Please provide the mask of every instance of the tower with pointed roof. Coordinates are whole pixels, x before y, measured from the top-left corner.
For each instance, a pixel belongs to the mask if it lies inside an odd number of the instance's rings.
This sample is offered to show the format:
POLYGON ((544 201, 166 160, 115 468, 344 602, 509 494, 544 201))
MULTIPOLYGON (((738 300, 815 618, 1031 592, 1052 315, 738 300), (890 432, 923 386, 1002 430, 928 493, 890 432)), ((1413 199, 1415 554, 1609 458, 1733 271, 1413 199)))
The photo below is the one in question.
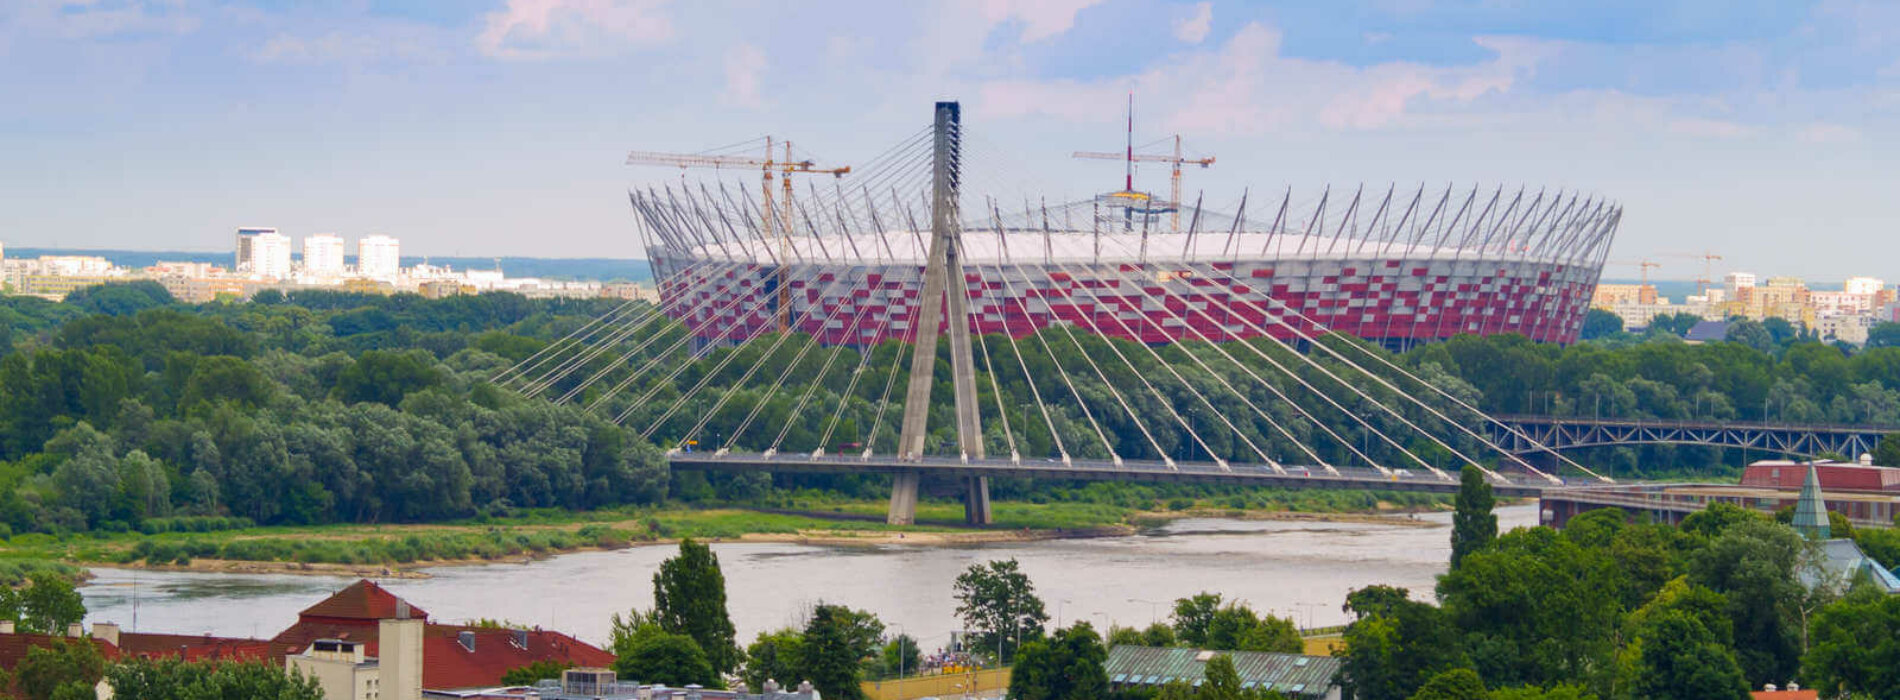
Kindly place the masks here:
POLYGON ((1816 467, 1810 462, 1804 483, 1796 504, 1792 525, 1798 532, 1811 541, 1823 541, 1831 538, 1831 530, 1829 518, 1823 500, 1816 467))

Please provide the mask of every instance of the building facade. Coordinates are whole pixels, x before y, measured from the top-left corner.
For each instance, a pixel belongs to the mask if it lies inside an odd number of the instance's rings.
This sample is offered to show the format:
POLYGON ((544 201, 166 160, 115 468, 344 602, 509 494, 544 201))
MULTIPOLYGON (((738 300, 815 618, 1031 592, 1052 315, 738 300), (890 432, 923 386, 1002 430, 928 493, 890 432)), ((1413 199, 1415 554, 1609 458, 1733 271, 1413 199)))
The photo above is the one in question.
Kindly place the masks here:
POLYGON ((358 241, 358 274, 362 277, 381 281, 392 282, 400 275, 400 243, 398 239, 389 236, 377 234, 364 237, 358 241))
POLYGON ((319 278, 340 278, 345 272, 345 247, 343 239, 335 234, 327 233, 320 233, 305 237, 303 244, 303 271, 308 275, 319 278))

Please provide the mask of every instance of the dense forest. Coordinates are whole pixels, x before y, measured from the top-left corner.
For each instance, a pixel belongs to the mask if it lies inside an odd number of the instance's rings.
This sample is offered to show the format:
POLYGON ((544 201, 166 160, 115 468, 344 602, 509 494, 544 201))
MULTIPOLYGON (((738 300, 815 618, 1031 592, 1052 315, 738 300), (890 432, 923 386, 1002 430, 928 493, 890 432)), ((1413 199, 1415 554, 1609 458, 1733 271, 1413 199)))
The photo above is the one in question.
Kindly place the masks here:
MULTIPOLYGON (((428 299, 321 291, 264 292, 253 303, 180 305, 151 283, 83 289, 61 304, 22 297, 0 297, 0 522, 15 532, 215 527, 216 516, 265 524, 424 521, 536 507, 583 508, 658 501, 708 484, 703 477, 672 478, 659 450, 691 437, 704 448, 799 451, 866 441, 882 452, 892 448, 900 406, 884 399, 908 369, 895 342, 860 350, 811 346, 807 336, 771 336, 689 358, 678 324, 651 323, 552 382, 541 396, 573 395, 564 405, 522 395, 522 382, 492 382, 507 369, 540 354, 554 366, 579 353, 548 345, 622 306, 615 300, 530 300, 507 293, 428 299), (635 371, 652 358, 681 371, 635 371)), ((1350 445, 1396 467, 1407 459, 1357 423, 1363 419, 1433 464, 1456 468, 1447 451, 1404 429, 1400 419, 1435 427, 1457 449, 1483 454, 1421 408, 1398 399, 1394 387, 1426 398, 1458 421, 1474 419, 1415 383, 1421 380, 1488 411, 1668 418, 1774 419, 1900 424, 1900 348, 1847 351, 1791 335, 1758 347, 1736 342, 1701 345, 1621 334, 1568 347, 1530 343, 1521 337, 1459 338, 1397 354, 1335 337, 1299 353, 1263 340, 1155 348, 1048 330, 1020 340, 985 335, 979 347, 980 396, 991 452, 1007 454, 1011 439, 1026 459, 1072 455, 1149 457, 1155 449, 1186 459, 1205 454, 1181 427, 1148 419, 1146 435, 1116 405, 1116 392, 1143 416, 1166 416, 1161 400, 1137 388, 1144 376, 1217 453, 1235 461, 1258 461, 1248 442, 1281 459, 1304 464, 1303 443, 1328 462, 1353 463, 1350 445), (1101 362, 1102 376, 1085 373, 1085 357, 1120 353, 1133 365, 1101 362), (1389 415, 1341 385, 1347 383, 1401 411, 1389 415), (1256 407, 1286 427, 1296 442, 1255 418, 1256 407), (1342 396, 1342 407, 1328 406, 1306 384, 1342 396), (1349 370, 1346 359, 1379 373, 1381 382, 1349 370), (1375 354, 1421 379, 1415 380, 1369 359, 1375 354), (1235 416, 1248 441, 1219 426, 1235 416)), ((1657 447, 1586 452, 1581 461, 1624 475, 1700 470, 1742 458, 1711 449, 1657 447)), ((935 449, 952 442, 952 419, 933 415, 935 449)), ((1004 483, 1005 496, 1061 486, 1004 483)), ((936 391, 950 395, 946 352, 936 391)), ((736 481, 755 490, 770 483, 749 476, 736 481)), ((875 489, 875 477, 847 482, 875 489)))

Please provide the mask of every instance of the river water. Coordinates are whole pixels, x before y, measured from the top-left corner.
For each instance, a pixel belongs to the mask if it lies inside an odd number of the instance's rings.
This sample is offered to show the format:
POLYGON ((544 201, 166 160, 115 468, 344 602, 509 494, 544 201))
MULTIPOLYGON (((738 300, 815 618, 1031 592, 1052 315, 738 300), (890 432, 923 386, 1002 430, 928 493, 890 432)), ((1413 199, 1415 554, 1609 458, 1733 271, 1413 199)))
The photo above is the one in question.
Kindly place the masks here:
MULTIPOLYGON (((941 547, 907 546, 823 546, 769 543, 714 543, 727 579, 729 607, 743 646, 759 631, 796 623, 815 602, 839 603, 875 612, 891 629, 909 632, 926 650, 942 646, 956 624, 951 581, 968 566, 993 559, 1018 558, 1053 618, 1139 626, 1167 617, 1171 600, 1209 590, 1314 627, 1346 622, 1341 605, 1349 590, 1378 583, 1409 587, 1417 597, 1427 598, 1449 555, 1449 513, 1418 515, 1425 524, 1184 519, 1129 537, 941 547)), ((651 578, 658 564, 677 549, 650 545, 615 551, 574 553, 534 562, 432 568, 432 578, 383 581, 386 587, 443 622, 486 618, 561 630, 596 644, 606 642, 610 614, 652 605, 651 578)), ((295 621, 297 612, 350 583, 351 579, 319 576, 192 573, 98 569, 93 584, 83 588, 89 622, 110 621, 142 631, 268 638, 295 621)), ((1501 529, 1535 525, 1534 505, 1499 508, 1501 529)))

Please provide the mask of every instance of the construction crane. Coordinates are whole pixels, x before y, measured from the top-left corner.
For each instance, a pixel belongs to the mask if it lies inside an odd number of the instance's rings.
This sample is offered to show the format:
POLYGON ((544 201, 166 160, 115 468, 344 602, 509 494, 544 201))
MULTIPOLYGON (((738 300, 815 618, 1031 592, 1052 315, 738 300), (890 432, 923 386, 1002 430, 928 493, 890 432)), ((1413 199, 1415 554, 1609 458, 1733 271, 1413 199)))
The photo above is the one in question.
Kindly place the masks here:
POLYGON ((1129 93, 1127 141, 1124 153, 1079 151, 1072 154, 1076 158, 1115 160, 1123 160, 1126 164, 1124 193, 1133 193, 1133 163, 1138 162, 1159 162, 1171 164, 1171 229, 1178 234, 1180 230, 1180 213, 1182 164, 1194 164, 1206 169, 1217 160, 1212 156, 1201 158, 1188 158, 1183 156, 1181 135, 1173 135, 1173 154, 1135 154, 1132 143, 1133 125, 1133 94, 1129 93))
POLYGON ((740 169, 759 169, 762 173, 762 216, 766 237, 776 237, 780 242, 778 273, 779 332, 788 330, 790 305, 786 261, 790 257, 792 182, 792 174, 828 174, 839 178, 851 171, 851 167, 820 168, 811 160, 793 160, 791 140, 783 141, 783 158, 775 160, 774 137, 766 136, 764 140, 764 158, 756 158, 747 156, 692 154, 646 151, 630 151, 626 160, 627 165, 657 165, 683 168, 740 169), (775 199, 772 186, 775 176, 782 182, 782 208, 775 199))
POLYGON ((1637 267, 1640 269, 1640 282, 1641 286, 1649 286, 1649 281, 1648 274, 1650 269, 1662 267, 1662 264, 1648 259, 1643 259, 1639 260, 1622 260, 1612 261, 1608 264, 1637 267))
POLYGON ((774 160, 774 138, 767 135, 764 139, 764 158, 729 155, 713 155, 644 151, 630 151, 625 162, 629 165, 655 165, 688 168, 735 169, 759 169, 762 173, 762 192, 764 223, 767 235, 780 238, 783 248, 789 248, 790 224, 790 204, 793 190, 790 176, 794 174, 829 174, 839 178, 851 171, 849 166, 834 168, 820 168, 811 160, 792 160, 792 142, 782 141, 784 158, 774 160), (782 211, 775 199, 772 184, 776 175, 782 182, 784 207, 782 211))
POLYGON ((1683 259, 1694 259, 1703 261, 1703 271, 1701 277, 1695 280, 1698 285, 1698 294, 1706 298, 1709 286, 1713 283, 1712 274, 1713 261, 1724 260, 1723 256, 1712 251, 1706 250, 1700 253, 1666 253, 1664 257, 1683 259))

